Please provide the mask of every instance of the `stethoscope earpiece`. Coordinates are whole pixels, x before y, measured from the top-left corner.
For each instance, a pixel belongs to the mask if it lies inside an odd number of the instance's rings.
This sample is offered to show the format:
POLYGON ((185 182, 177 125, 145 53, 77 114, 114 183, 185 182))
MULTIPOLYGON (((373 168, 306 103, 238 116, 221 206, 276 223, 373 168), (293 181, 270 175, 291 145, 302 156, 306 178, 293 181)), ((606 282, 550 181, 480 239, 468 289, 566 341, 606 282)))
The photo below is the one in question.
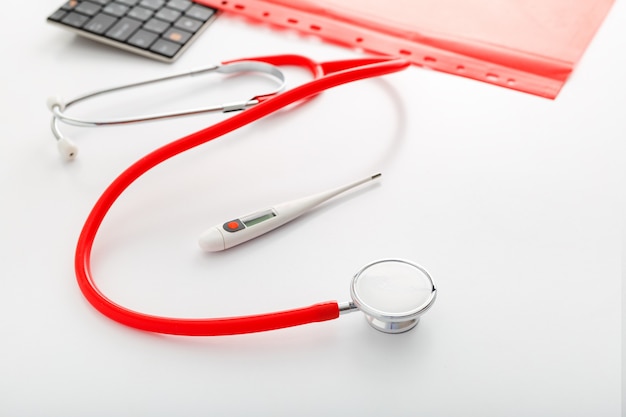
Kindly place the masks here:
MULTIPOLYGON (((78 147, 74 142, 62 134, 58 127, 57 122, 58 118, 54 116, 51 122, 51 129, 57 141, 57 148, 62 157, 67 161, 75 159, 78 153, 78 147)), ((58 97, 49 97, 46 103, 48 108, 54 115, 61 114, 66 108, 66 103, 58 97)))
POLYGON ((58 97, 48 97, 48 98, 46 102, 48 109, 53 112, 55 107, 58 107, 61 112, 64 111, 66 107, 65 102, 58 97))
POLYGON ((62 136, 57 141, 57 148, 59 152, 64 158, 66 160, 71 160, 75 159, 78 153, 78 147, 74 143, 74 142, 67 138, 62 136))

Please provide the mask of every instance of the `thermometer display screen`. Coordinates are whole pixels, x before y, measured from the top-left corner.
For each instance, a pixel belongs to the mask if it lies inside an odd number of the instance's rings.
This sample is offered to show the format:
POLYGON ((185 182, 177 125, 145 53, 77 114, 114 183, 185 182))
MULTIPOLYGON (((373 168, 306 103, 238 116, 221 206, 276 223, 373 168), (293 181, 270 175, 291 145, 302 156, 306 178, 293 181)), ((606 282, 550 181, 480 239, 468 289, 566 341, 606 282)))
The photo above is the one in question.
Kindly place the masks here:
POLYGON ((242 223, 247 227, 249 227, 257 224, 277 216, 277 214, 271 209, 263 211, 241 218, 242 223))

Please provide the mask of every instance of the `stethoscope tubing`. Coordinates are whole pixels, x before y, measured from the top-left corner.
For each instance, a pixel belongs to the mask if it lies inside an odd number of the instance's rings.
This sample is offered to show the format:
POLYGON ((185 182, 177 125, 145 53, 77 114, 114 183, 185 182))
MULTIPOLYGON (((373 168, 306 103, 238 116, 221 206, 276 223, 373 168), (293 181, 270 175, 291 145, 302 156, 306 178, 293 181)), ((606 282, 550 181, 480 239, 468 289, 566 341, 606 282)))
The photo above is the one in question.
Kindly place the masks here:
POLYGON ((100 313, 122 324, 141 330, 166 334, 196 336, 207 336, 228 335, 258 332, 335 319, 341 314, 337 301, 328 301, 306 307, 258 315, 221 318, 173 318, 144 314, 124 307, 113 302, 98 289, 91 271, 91 252, 95 238, 104 218, 117 199, 132 183, 149 170, 168 159, 188 150, 213 140, 262 118, 289 105, 312 97, 327 89, 354 81, 388 74, 404 69, 410 65, 408 61, 398 58, 369 58, 319 63, 298 55, 279 55, 253 59, 278 66, 291 65, 304 66, 310 70, 315 78, 309 82, 274 96, 266 97, 258 96, 259 104, 227 119, 158 148, 137 161, 120 174, 104 191, 88 215, 77 242, 75 256, 75 271, 79 287, 86 298, 100 313))

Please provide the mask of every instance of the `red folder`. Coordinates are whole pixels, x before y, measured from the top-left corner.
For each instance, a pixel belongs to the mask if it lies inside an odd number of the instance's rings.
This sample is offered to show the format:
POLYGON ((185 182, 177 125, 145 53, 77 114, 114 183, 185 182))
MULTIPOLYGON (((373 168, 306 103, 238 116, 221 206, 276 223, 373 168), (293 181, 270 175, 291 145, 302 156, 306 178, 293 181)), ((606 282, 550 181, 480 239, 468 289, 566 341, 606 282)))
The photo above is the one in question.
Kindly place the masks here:
POLYGON ((430 68, 549 98, 556 97, 615 0, 315 0, 195 0, 201 3, 229 12, 244 15, 252 19, 317 35, 326 40, 371 52, 403 56, 416 65, 430 68))

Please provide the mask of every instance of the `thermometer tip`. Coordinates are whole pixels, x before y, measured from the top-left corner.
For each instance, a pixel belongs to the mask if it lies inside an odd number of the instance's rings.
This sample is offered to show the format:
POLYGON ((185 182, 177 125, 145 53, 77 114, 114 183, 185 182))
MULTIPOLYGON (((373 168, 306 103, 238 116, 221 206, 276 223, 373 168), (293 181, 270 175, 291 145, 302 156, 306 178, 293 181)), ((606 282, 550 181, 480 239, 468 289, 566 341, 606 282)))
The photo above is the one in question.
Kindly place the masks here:
POLYGON ((381 173, 377 173, 371 176, 372 181, 373 180, 380 177, 383 174, 381 173))

